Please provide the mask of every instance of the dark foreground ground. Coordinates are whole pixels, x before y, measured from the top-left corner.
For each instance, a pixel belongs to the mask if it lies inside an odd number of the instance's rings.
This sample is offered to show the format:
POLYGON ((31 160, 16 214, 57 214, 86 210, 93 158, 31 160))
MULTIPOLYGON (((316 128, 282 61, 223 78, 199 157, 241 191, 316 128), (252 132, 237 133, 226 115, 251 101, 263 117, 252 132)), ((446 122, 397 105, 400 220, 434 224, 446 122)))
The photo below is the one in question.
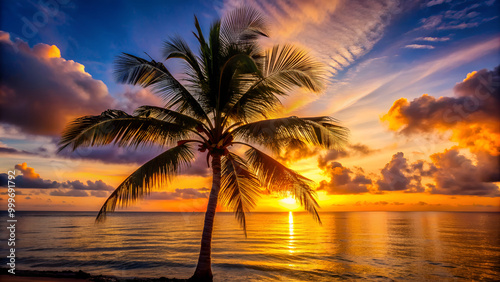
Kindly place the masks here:
POLYGON ((16 270, 14 275, 8 273, 6 268, 1 268, 0 281, 19 282, 81 282, 85 281, 104 282, 174 282, 187 281, 187 279, 165 278, 166 277, 156 278, 125 278, 110 276, 99 275, 97 276, 81 271, 76 272, 74 271, 45 271, 23 270, 16 270))

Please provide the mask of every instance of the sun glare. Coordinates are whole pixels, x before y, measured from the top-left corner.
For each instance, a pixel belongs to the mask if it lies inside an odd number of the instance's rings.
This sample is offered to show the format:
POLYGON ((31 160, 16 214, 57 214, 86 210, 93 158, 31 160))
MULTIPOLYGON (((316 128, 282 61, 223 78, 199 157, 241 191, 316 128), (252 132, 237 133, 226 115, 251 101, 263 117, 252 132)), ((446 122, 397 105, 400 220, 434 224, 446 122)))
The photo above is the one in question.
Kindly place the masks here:
POLYGON ((294 211, 300 207, 300 206, 297 202, 293 197, 288 197, 279 200, 280 206, 289 211, 294 211))

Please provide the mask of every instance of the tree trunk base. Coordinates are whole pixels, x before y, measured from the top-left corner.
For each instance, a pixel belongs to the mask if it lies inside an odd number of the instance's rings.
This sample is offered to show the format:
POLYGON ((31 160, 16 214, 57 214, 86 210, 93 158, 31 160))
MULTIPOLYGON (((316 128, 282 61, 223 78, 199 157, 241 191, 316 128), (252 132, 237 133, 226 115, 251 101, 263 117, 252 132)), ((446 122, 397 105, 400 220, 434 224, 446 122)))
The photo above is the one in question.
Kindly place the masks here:
POLYGON ((210 270, 201 272, 196 271, 195 274, 187 281, 200 282, 212 282, 213 280, 213 276, 210 270))

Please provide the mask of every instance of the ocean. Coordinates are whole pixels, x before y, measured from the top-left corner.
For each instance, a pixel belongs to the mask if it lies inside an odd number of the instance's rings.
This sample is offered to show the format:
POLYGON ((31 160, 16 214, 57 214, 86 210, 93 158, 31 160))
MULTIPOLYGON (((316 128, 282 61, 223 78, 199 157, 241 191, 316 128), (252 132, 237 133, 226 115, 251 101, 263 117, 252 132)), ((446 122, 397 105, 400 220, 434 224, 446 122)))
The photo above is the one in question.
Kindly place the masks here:
MULTIPOLYGON (((424 281, 495 280, 500 276, 500 213, 432 212, 343 212, 321 213, 322 225, 317 224, 308 213, 294 212, 279 213, 252 213, 247 217, 248 233, 247 239, 231 213, 220 213, 216 215, 213 239, 212 262, 215 281, 317 281, 360 280, 380 281, 401 280, 424 281)), ((204 213, 154 213, 118 212, 110 215, 105 223, 94 224, 96 212, 17 212, 16 239, 16 268, 32 270, 82 270, 96 275, 101 274, 123 277, 151 277, 188 278, 193 272, 197 263, 204 213)), ((8 253, 7 230, 4 226, 1 230, 0 253, 5 263, 8 253)), ((6 216, 1 218, 6 227, 6 216)))

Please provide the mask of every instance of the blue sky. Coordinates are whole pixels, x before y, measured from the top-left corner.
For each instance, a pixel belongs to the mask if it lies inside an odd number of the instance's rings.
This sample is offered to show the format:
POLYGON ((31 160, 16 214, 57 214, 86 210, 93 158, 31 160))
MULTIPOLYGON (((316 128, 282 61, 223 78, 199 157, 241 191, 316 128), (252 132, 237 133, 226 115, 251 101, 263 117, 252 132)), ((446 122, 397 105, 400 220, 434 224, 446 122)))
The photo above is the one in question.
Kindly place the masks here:
MULTIPOLYGON (((154 58, 160 58, 159 49, 165 39, 174 34, 182 35, 193 44, 193 15, 197 15, 202 25, 206 27, 224 11, 225 3, 217 1, 148 1, 147 5, 138 1, 107 1, 97 4, 91 1, 31 1, 3 2, 2 7, 1 28, 13 37, 18 37, 32 45, 43 43, 58 46, 64 58, 82 63, 93 77, 104 81, 111 91, 119 91, 111 75, 113 59, 121 52, 127 52, 142 55, 146 52, 154 58), (51 9, 44 13, 43 4, 51 9)), ((399 56, 390 63, 395 68, 415 63, 421 60, 440 53, 440 49, 448 49, 497 34, 499 21, 497 17, 499 6, 495 1, 454 1, 428 7, 426 2, 405 1, 386 15, 390 20, 383 30, 380 40, 365 54, 351 64, 351 68, 369 59, 384 56, 388 53, 399 56), (461 11, 475 5, 479 6, 467 11, 476 15, 474 19, 443 19, 441 28, 419 29, 423 24, 422 20, 434 16, 438 16, 450 11, 461 11), (443 42, 431 42, 413 39, 421 37, 451 38, 443 42), (456 21, 455 25, 464 23, 477 26, 465 28, 446 28, 446 24, 456 21), (435 46, 433 50, 423 49, 400 48, 412 44, 435 46)), ((485 57, 480 60, 458 68, 447 75, 451 76, 479 68, 494 68, 497 60, 485 57)), ((271 0, 271 5, 281 8, 279 4, 274 4, 271 0)), ((335 33, 322 36, 334 37, 335 33)))

